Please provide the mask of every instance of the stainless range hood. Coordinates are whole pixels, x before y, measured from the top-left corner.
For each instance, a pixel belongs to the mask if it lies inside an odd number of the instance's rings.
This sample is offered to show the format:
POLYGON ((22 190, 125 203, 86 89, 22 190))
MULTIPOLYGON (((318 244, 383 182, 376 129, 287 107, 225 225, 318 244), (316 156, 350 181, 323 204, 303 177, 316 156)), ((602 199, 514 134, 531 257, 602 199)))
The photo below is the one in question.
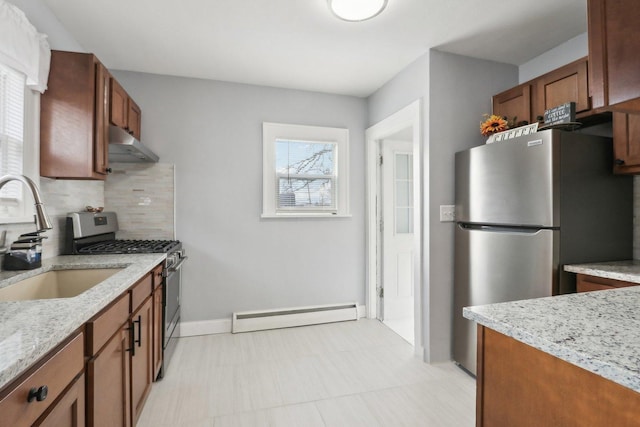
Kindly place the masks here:
POLYGON ((123 129, 111 125, 109 128, 109 162, 135 163, 146 162, 159 162, 159 157, 133 136, 128 133, 123 129))

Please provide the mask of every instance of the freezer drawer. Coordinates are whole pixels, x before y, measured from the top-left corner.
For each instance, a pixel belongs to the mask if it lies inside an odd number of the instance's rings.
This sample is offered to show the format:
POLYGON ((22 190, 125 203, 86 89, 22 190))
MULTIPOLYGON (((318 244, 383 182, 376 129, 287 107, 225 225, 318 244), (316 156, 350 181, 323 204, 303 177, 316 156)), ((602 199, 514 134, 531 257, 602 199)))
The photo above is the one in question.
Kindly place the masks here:
POLYGON ((534 230, 489 227, 467 228, 463 225, 457 223, 455 235, 454 312, 454 344, 453 352, 454 360, 475 375, 476 369, 476 324, 462 317, 462 307, 550 296, 555 283, 558 279, 558 254, 559 230, 544 229, 534 230))
POLYGON ((549 227, 559 226, 559 184, 557 163, 559 162, 560 138, 552 139, 552 133, 542 132, 519 138, 508 142, 489 144, 456 153, 455 159, 456 177, 456 219, 461 222, 488 224, 504 224, 549 227))

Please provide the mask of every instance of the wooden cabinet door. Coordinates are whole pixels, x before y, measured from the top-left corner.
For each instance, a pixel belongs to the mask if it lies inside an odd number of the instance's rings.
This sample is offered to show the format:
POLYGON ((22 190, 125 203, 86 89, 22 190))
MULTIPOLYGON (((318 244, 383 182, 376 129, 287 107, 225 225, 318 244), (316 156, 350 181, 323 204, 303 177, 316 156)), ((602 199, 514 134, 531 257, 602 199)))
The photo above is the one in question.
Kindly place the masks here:
POLYGON ((498 426, 585 426, 591 427, 638 426, 638 409, 640 405, 640 394, 628 388, 490 329, 478 325, 478 368, 476 402, 476 425, 485 427, 498 426))
POLYGON ((52 410, 45 417, 34 424, 37 427, 85 427, 85 378, 82 374, 63 395, 52 410))
POLYGON ((577 292, 585 292, 601 290, 614 289, 624 287, 638 286, 638 284, 630 282, 582 274, 577 274, 576 283, 577 292))
POLYGON ((532 116, 531 103, 532 85, 528 83, 520 85, 496 95, 492 97, 493 109, 493 114, 503 117, 507 117, 508 120, 512 120, 515 116, 517 122, 526 121, 530 123, 536 118, 532 116))
POLYGON ((153 379, 153 347, 152 343, 153 331, 153 307, 152 298, 148 297, 138 310, 133 313, 131 317, 131 321, 133 325, 132 332, 134 335, 133 346, 136 348, 131 357, 131 397, 132 425, 136 425, 151 387, 153 379))
POLYGON ((110 76, 106 68, 100 63, 96 61, 96 83, 95 106, 95 118, 96 122, 94 140, 94 169, 96 173, 106 175, 108 170, 108 129, 109 101, 109 88, 110 76))
POLYGON ((131 382, 130 363, 131 337, 128 323, 125 323, 98 354, 87 363, 88 388, 87 399, 87 417, 89 427, 131 427, 130 404, 130 388, 131 382))
POLYGON ((162 365, 163 357, 163 317, 162 294, 162 286, 158 286, 154 291, 152 296, 153 300, 153 380, 157 379, 162 365))
POLYGON ((111 103, 109 119, 111 124, 123 129, 139 140, 141 135, 141 109, 114 78, 110 78, 110 95, 111 103))
POLYGON ((110 93, 111 103, 109 119, 110 123, 118 127, 125 129, 127 128, 128 98, 126 91, 122 87, 114 78, 110 78, 110 93))
POLYGON ((613 115, 613 130, 614 172, 622 174, 640 174, 640 114, 630 114, 615 112, 613 115))
POLYGON ((637 29, 640 21, 640 3, 636 0, 588 0, 589 75, 594 108, 612 106, 614 110, 630 112, 640 112, 640 102, 632 102, 640 97, 640 38, 640 33, 637 29))
POLYGON ((576 113, 587 111, 591 109, 588 87, 587 58, 585 57, 546 74, 536 79, 536 92, 533 116, 543 116, 545 111, 568 102, 576 102, 576 113))
POLYGON ((133 101, 130 97, 128 100, 128 112, 127 129, 129 133, 133 135, 136 139, 141 140, 141 110, 139 106, 133 101))
POLYGON ((63 395, 68 387, 82 372, 84 368, 84 357, 83 353, 84 341, 84 335, 79 333, 69 341, 59 346, 46 355, 35 367, 35 372, 31 369, 24 375, 14 381, 14 385, 8 386, 0 402, 0 425, 16 427, 29 426, 49 412, 59 397, 63 395), (33 389, 45 394, 33 399, 27 399, 33 389))
POLYGON ((48 89, 41 97, 40 144, 40 174, 45 177, 65 179, 105 179, 106 169, 108 131, 105 113, 108 109, 108 96, 104 95, 103 81, 108 74, 96 57, 90 54, 59 51, 53 50, 51 56, 48 89))

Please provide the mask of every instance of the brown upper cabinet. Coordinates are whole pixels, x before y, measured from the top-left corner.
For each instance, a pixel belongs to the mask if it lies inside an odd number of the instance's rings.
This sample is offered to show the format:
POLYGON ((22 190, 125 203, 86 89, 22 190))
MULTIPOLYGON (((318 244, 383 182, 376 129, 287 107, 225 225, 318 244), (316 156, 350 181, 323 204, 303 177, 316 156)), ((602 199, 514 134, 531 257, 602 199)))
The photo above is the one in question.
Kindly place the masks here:
POLYGON ((569 102, 576 102, 576 114, 578 118, 588 116, 592 113, 589 95, 587 57, 578 60, 498 94, 493 97, 493 113, 501 116, 505 116, 509 119, 516 117, 518 122, 522 121, 535 122, 539 116, 543 116, 545 111, 556 106, 569 102))
POLYGON ((117 81, 112 77, 110 81, 110 90, 111 104, 109 117, 110 123, 125 130, 136 138, 140 140, 141 130, 141 110, 135 102, 127 93, 117 81))
POLYGON ((493 106, 493 113, 502 117, 507 117, 512 120, 515 116, 517 121, 527 121, 531 123, 535 117, 532 116, 531 99, 532 85, 529 83, 525 83, 494 96, 492 100, 493 106))
POLYGON ((538 116, 544 116, 544 111, 568 102, 576 102, 576 116, 591 109, 589 94, 587 57, 585 57, 543 75, 535 79, 536 94, 534 98, 534 118, 538 116))
POLYGON ((613 139, 614 163, 614 172, 618 174, 640 174, 640 114, 629 114, 618 112, 613 112, 613 139))
POLYGON ((141 110, 109 72, 93 54, 58 51, 52 51, 48 88, 41 98, 40 173, 45 177, 65 179, 85 179, 104 180, 108 173, 109 128, 110 124, 120 127, 140 139, 141 119, 141 110))
POLYGON ((105 179, 108 169, 109 72, 94 55, 83 53, 52 51, 48 88, 41 98, 40 172, 42 176, 53 178, 74 179, 105 179))
POLYGON ((593 108, 603 108, 630 113, 640 112, 640 46, 640 33, 637 29, 640 22, 640 2, 636 0, 588 0, 589 74, 593 108))

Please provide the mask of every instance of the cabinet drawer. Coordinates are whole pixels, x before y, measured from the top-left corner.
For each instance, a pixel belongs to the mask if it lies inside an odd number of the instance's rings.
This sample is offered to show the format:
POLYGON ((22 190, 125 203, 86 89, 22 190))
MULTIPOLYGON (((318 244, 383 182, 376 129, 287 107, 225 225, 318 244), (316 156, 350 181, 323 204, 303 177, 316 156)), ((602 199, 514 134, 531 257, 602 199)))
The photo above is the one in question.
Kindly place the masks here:
POLYGON ((162 284, 163 278, 162 273, 163 275, 163 265, 161 264, 154 268, 152 272, 153 280, 153 289, 155 289, 162 284))
POLYGON ((153 288, 152 284, 153 284, 152 274, 150 273, 134 285, 131 289, 131 312, 136 311, 139 306, 144 302, 146 298, 150 296, 153 288))
POLYGON ((577 292, 585 292, 620 288, 633 286, 637 286, 640 284, 624 281, 581 274, 577 274, 577 280, 576 284, 577 292))
POLYGON ((87 339, 86 351, 88 356, 95 355, 127 320, 129 316, 129 294, 125 293, 114 303, 87 323, 86 327, 87 339))
POLYGON ((0 403, 0 412, 3 425, 12 426, 30 426, 58 398, 65 389, 83 369, 84 359, 83 351, 84 343, 84 335, 80 333, 68 343, 52 355, 39 367, 25 379, 18 384, 0 403), (48 392, 44 400, 28 402, 28 397, 31 389, 38 389, 43 386, 47 386, 48 392))

